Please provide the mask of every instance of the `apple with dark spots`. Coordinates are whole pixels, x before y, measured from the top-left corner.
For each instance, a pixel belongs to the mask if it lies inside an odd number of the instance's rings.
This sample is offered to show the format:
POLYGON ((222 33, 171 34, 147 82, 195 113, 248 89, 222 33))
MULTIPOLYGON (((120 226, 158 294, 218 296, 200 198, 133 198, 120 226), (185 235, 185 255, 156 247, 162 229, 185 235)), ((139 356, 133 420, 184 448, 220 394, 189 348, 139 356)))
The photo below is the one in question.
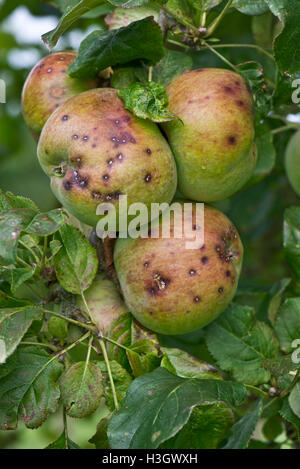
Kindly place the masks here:
POLYGON ((128 312, 128 310, 121 297, 115 284, 103 273, 97 275, 92 284, 84 293, 87 305, 88 305, 89 311, 88 311, 80 295, 77 299, 77 303, 80 308, 87 313, 90 313, 92 322, 97 326, 98 330, 104 334, 108 333, 113 322, 119 318, 121 314, 128 312))
MULTIPOLYGON (((204 244, 199 244, 193 249, 187 249, 187 240, 194 238, 197 242, 200 225, 196 223, 196 204, 193 203, 192 217, 188 229, 185 223, 184 236, 168 238, 162 236, 164 225, 168 221, 163 216, 159 223, 160 232, 158 238, 118 239, 114 251, 114 263, 126 305, 135 318, 144 326, 158 333, 171 335, 188 333, 203 327, 215 319, 228 305, 234 296, 237 286, 242 263, 243 247, 238 232, 229 219, 218 210, 208 205, 204 206, 204 244)), ((171 222, 169 228, 171 235, 179 228, 183 228, 183 215, 181 211, 179 218, 175 212, 171 212, 171 222)), ((182 207, 184 202, 178 202, 178 208, 182 207)))
POLYGON ((128 206, 138 201, 150 208, 151 203, 171 202, 176 191, 177 179, 176 165, 170 147, 156 125, 152 121, 139 119, 128 112, 118 95, 118 91, 110 88, 101 88, 87 91, 71 98, 54 112, 45 125, 39 140, 38 155, 41 166, 51 179, 51 187, 58 200, 77 218, 88 225, 95 226, 101 217, 107 217, 107 214, 96 215, 96 211, 99 203, 106 203, 111 211, 111 216, 115 219, 113 209, 115 208, 118 221, 119 199, 120 195, 127 195, 128 206))
POLYGON ((285 163, 286 173, 290 183, 296 193, 300 196, 300 131, 296 131, 298 132, 294 133, 287 146, 285 154, 285 163))
POLYGON ((254 106, 253 99, 249 86, 241 76, 231 71, 224 69, 205 68, 191 71, 186 71, 171 81, 167 88, 167 92, 169 100, 169 109, 179 118, 164 124, 164 128, 175 157, 178 169, 178 190, 187 198, 203 202, 210 202, 227 198, 243 187, 252 174, 256 165, 257 154, 254 142, 254 106))
POLYGON ((68 75, 67 70, 78 54, 74 51, 63 51, 48 55, 39 61, 31 71, 24 84, 22 95, 22 108, 25 121, 29 129, 37 140, 45 123, 54 110, 64 103, 66 100, 75 95, 92 88, 96 88, 101 83, 97 79, 86 81, 72 78, 68 75))

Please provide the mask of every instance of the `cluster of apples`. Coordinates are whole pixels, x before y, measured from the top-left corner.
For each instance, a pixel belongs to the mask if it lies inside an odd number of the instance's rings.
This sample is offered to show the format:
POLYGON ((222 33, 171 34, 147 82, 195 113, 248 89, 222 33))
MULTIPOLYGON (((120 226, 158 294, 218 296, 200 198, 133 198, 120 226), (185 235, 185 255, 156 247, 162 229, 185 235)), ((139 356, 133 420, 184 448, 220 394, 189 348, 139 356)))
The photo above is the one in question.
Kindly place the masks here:
MULTIPOLYGON (((256 165, 256 151, 254 143, 254 102, 249 86, 240 75, 225 69, 206 68, 184 72, 172 80, 167 87, 170 109, 177 118, 163 124, 161 128, 151 121, 138 118, 126 110, 117 90, 110 87, 106 77, 88 81, 72 79, 66 70, 76 57, 76 52, 58 52, 50 55, 40 61, 31 72, 24 86, 22 101, 25 121, 38 141, 38 156, 40 164, 50 179, 53 192, 65 208, 82 222, 95 227, 99 219, 96 210, 100 201, 113 203, 118 214, 120 195, 126 195, 129 203, 141 202, 150 208, 152 203, 173 202, 176 190, 182 201, 193 201, 193 217, 195 217, 195 202, 212 202, 226 198, 242 188, 250 177, 256 165)), ((114 263, 126 307, 142 325, 162 334, 180 334, 192 331, 204 326, 217 317, 231 301, 236 290, 242 262, 243 248, 238 232, 229 219, 217 209, 205 204, 204 215, 204 243, 197 249, 186 249, 185 232, 182 238, 137 238, 117 239, 114 250, 114 263)), ((91 301, 98 296, 103 278, 98 279, 99 286, 93 285, 90 293, 91 301)), ((172 217, 170 231, 175 231, 177 223, 182 224, 184 220, 172 217)), ((193 230, 199 229, 195 223, 193 230)))

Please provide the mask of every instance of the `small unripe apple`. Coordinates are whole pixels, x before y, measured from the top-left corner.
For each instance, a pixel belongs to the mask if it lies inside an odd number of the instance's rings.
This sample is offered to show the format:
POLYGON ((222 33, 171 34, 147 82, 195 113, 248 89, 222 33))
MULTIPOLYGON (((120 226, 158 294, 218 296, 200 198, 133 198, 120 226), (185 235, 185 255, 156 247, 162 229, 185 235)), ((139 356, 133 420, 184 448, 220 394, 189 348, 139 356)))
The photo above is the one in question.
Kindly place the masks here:
POLYGON ((300 196, 300 131, 297 131, 292 137, 289 142, 286 149, 285 158, 285 164, 287 176, 291 185, 297 194, 300 196))
MULTIPOLYGON (((135 318, 144 326, 156 332, 169 335, 187 333, 203 327, 216 318, 227 306, 234 296, 238 283, 241 268, 243 253, 243 247, 238 232, 229 219, 223 213, 212 207, 205 204, 204 213, 204 243, 193 249, 187 249, 187 241, 195 235, 200 226, 196 224, 195 211, 195 203, 193 203, 193 210, 191 228, 184 226, 183 237, 169 238, 161 236, 168 218, 162 218, 160 222, 160 231, 158 239, 151 237, 134 239, 130 238, 117 240, 114 251, 114 263, 126 305, 135 318)), ((179 218, 171 213, 171 222, 170 227, 166 225, 172 235, 179 226, 183 228, 184 214, 179 218)))
POLYGON ((77 56, 76 51, 63 51, 48 55, 39 61, 31 71, 26 80, 23 88, 22 97, 22 106, 23 114, 26 124, 37 140, 45 123, 51 114, 68 99, 73 96, 89 89, 99 87, 99 80, 96 79, 87 81, 72 78, 68 75, 67 70, 77 56))
POLYGON ((171 81, 167 88, 167 92, 169 100, 169 109, 179 118, 164 124, 164 128, 166 132, 177 163, 178 173, 178 190, 187 198, 201 202, 211 202, 227 198, 242 188, 253 172, 256 164, 256 148, 254 144, 254 125, 253 121, 254 109, 253 97, 249 87, 245 80, 238 74, 225 69, 204 68, 191 71, 186 71, 171 81))

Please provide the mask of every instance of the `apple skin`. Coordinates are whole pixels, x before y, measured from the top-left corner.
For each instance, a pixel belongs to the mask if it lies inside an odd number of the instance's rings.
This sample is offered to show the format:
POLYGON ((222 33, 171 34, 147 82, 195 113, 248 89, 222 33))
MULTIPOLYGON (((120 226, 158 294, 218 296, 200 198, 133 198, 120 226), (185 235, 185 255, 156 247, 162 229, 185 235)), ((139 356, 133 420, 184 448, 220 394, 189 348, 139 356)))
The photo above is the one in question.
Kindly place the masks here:
POLYGON ((224 69, 205 68, 191 71, 186 71, 171 81, 167 88, 167 92, 169 100, 169 108, 179 119, 162 124, 176 159, 178 171, 178 190, 187 198, 201 202, 211 202, 227 198, 242 188, 251 176, 255 168, 257 159, 256 148, 254 144, 254 106, 253 99, 249 86, 241 76, 231 71, 224 69))
MULTIPOLYGON (((120 195, 127 195, 128 206, 136 202, 144 203, 149 209, 151 203, 171 202, 176 191, 177 177, 175 161, 169 145, 158 129, 157 125, 150 121, 136 118, 125 109, 116 89, 101 88, 87 91, 71 98, 51 115, 44 127, 38 145, 38 156, 40 164, 51 180, 51 187, 56 197, 69 212, 85 224, 96 226, 98 221, 106 215, 97 215, 96 210, 100 203, 112 204, 115 208, 118 222, 119 199, 120 195)), ((109 217, 115 218, 112 211, 109 217)))
POLYGON ((23 87, 22 96, 22 109, 25 122, 37 141, 45 123, 52 113, 69 98, 86 90, 99 86, 99 80, 80 80, 72 78, 67 74, 67 70, 77 56, 77 52, 73 51, 63 51, 48 55, 40 60, 31 71, 28 76, 23 87))
POLYGON ((300 131, 298 131, 293 134, 287 146, 285 154, 285 163, 286 173, 289 181, 295 192, 300 196, 300 131))
MULTIPOLYGON (((218 210, 208 205, 204 206, 204 244, 196 249, 186 249, 186 242, 188 238, 195 235, 197 229, 195 214, 195 203, 193 203, 193 216, 190 230, 185 231, 185 235, 180 238, 162 238, 162 230, 157 238, 118 239, 115 245, 114 254, 114 263, 126 305, 134 317, 145 327, 155 332, 170 335, 182 334, 194 331, 205 326, 219 316, 233 298, 237 287, 242 264, 243 248, 240 238, 236 229, 228 218, 218 210)), ((184 221, 182 216, 180 220, 171 214, 171 233, 184 221)), ((165 222, 162 218, 160 224, 160 230, 165 222)))

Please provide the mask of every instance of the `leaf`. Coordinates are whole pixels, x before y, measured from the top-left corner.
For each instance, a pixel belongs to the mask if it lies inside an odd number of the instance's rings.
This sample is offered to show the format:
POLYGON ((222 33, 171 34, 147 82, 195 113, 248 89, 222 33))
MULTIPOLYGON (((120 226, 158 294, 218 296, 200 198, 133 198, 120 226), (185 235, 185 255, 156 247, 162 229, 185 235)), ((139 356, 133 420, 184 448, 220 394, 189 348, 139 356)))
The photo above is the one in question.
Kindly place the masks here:
POLYGON ((9 357, 6 363, 0 367, 0 430, 16 429, 18 416, 25 421, 27 428, 36 428, 42 424, 50 414, 57 410, 60 395, 58 379, 64 367, 55 359, 54 361, 45 351, 36 347, 17 348, 15 353, 9 357))
POLYGON ((5 354, 0 357, 0 363, 4 363, 9 356, 14 352, 25 334, 31 325, 33 321, 40 318, 40 309, 37 307, 29 305, 24 307, 13 309, 0 309, 0 339, 5 343, 5 354))
POLYGON ((127 26, 134 21, 140 20, 147 17, 152 16, 156 22, 158 22, 159 16, 160 11, 158 6, 152 5, 147 5, 136 8, 131 8, 123 7, 115 8, 110 14, 105 17, 105 22, 108 26, 110 30, 115 29, 122 27, 127 26))
POLYGON ((274 15, 278 17, 280 21, 284 20, 287 13, 288 2, 285 0, 264 0, 273 14, 274 15))
POLYGON ((283 423, 279 416, 273 416, 266 421, 263 427, 263 433, 265 437, 266 437, 268 441, 274 441, 284 430, 283 423))
POLYGON ((192 6, 198 10, 202 11, 202 10, 206 11, 211 9, 220 4, 224 0, 188 0, 188 1, 192 6))
POLYGON ((25 229, 32 219, 36 213, 33 210, 25 208, 18 208, 16 209, 11 209, 0 213, 0 262, 3 265, 7 265, 12 264, 16 261, 17 247, 18 241, 22 231, 25 229))
POLYGON ((251 411, 244 414, 242 418, 235 423, 231 429, 229 435, 227 442, 223 449, 243 449, 247 448, 250 439, 254 431, 257 424, 262 411, 262 402, 263 401, 259 400, 251 411))
POLYGON ((119 96, 124 102, 124 106, 136 116, 145 119, 149 119, 155 122, 163 122, 173 120, 176 116, 168 110, 168 100, 166 92, 163 86, 154 82, 150 82, 146 84, 136 82, 128 87, 119 91, 119 96))
POLYGON ((23 197, 21 196, 17 196, 11 193, 12 192, 8 192, 4 193, 0 188, 0 211, 6 211, 12 209, 17 209, 22 208, 32 210, 36 212, 40 212, 38 208, 33 201, 28 198, 23 197))
POLYGON ((297 430, 298 436, 299 439, 300 437, 300 418, 294 413, 289 404, 289 400, 288 395, 283 401, 282 407, 280 411, 279 412, 282 417, 289 422, 294 425, 297 430))
POLYGON ((35 275, 37 269, 36 265, 31 268, 9 268, 3 269, 2 273, 0 267, 0 271, 3 279, 9 283, 10 283, 10 288, 12 293, 15 293, 18 288, 25 282, 30 279, 35 275))
POLYGON ((293 388, 288 398, 289 404, 294 414, 299 418, 300 418, 300 382, 298 381, 293 388))
POLYGON ((268 7, 265 2, 264 0, 234 0, 232 6, 233 6, 239 11, 247 15, 260 15, 265 13, 268 11, 268 7))
POLYGON ((130 8, 139 7, 146 4, 150 2, 150 0, 108 0, 109 3, 115 6, 125 8, 130 8))
POLYGON ((150 340, 144 339, 133 343, 130 347, 130 351, 126 350, 127 357, 131 367, 134 377, 137 377, 143 374, 148 373, 158 367, 160 363, 160 359, 158 356, 158 351, 154 343, 150 340))
POLYGON ((275 38, 274 45, 274 56, 279 70, 283 73, 292 74, 300 71, 300 32, 299 28, 300 14, 300 4, 298 0, 285 0, 286 8, 286 13, 284 21, 284 27, 281 33, 275 38))
POLYGON ((276 334, 279 339, 281 348, 285 353, 289 353, 293 352, 293 348, 292 344, 294 340, 300 338, 300 298, 289 298, 282 304, 278 312, 277 318, 274 326, 276 334))
POLYGON ((162 85, 165 86, 174 78, 182 73, 186 70, 191 69, 193 65, 193 62, 191 57, 184 53, 167 49, 162 59, 156 65, 153 69, 153 80, 162 85))
POLYGON ((102 0, 82 0, 74 5, 73 3, 65 9, 64 13, 59 22, 56 28, 42 35, 42 39, 46 45, 50 50, 54 48, 58 41, 61 35, 77 20, 84 14, 100 4, 102 0))
POLYGON ((56 440, 45 448, 46 449, 80 449, 80 447, 65 435, 65 432, 63 432, 56 440))
POLYGON ((268 318, 270 321, 273 326, 277 316, 279 307, 280 307, 282 296, 287 288, 290 284, 291 283, 291 279, 289 278, 285 278, 280 281, 275 283, 272 287, 270 291, 269 295, 271 299, 268 306, 268 318))
POLYGON ((253 174, 248 182, 247 181, 246 187, 249 187, 258 183, 271 173, 274 168, 276 160, 276 153, 275 148, 273 142, 273 135, 268 128, 267 132, 260 135, 256 135, 255 139, 255 143, 257 148, 257 163, 253 174))
POLYGON ((272 14, 268 10, 268 12, 262 15, 253 17, 251 25, 252 32, 255 43, 261 47, 267 49, 272 48, 273 38, 273 18, 272 14))
POLYGON ((162 361, 161 366, 165 368, 170 372, 184 378, 191 378, 214 379, 221 379, 220 375, 214 367, 208 363, 197 358, 193 356, 182 350, 175 348, 168 348, 162 347, 162 351, 164 354, 162 361))
POLYGON ((129 389, 122 408, 112 416, 108 429, 109 442, 112 449, 155 449, 162 443, 177 434, 187 422, 194 407, 200 405, 209 405, 219 402, 224 402, 231 406, 240 405, 246 397, 246 388, 239 383, 227 382, 219 380, 187 379, 175 376, 163 368, 159 368, 154 371, 135 379, 129 389))
MULTIPOLYGON (((132 381, 132 379, 128 372, 118 363, 113 360, 110 363, 111 371, 116 391, 118 401, 120 405, 122 405, 127 391, 132 381)), ((98 361, 94 363, 101 371, 103 379, 103 387, 106 405, 112 412, 115 408, 111 387, 106 365, 104 361, 98 361)))
POLYGON ((255 104, 256 112, 259 116, 267 116, 267 115, 271 109, 272 100, 271 102, 271 93, 268 89, 265 82, 264 75, 264 71, 262 65, 259 63, 254 61, 250 61, 238 65, 237 67, 240 73, 248 82, 252 92, 254 99, 255 104))
POLYGON ((286 209, 284 213, 283 240, 284 250, 287 261, 298 279, 300 279, 300 207, 291 207, 286 209))
POLYGON ((62 376, 60 382, 61 395, 63 404, 66 409, 66 413, 71 417, 78 418, 83 418, 93 413, 99 407, 101 398, 103 396, 102 375, 98 366, 91 362, 77 362, 67 369, 62 376))
POLYGON ((177 20, 179 21, 183 20, 183 24, 186 22, 192 24, 191 19, 194 13, 191 2, 190 2, 186 0, 168 0, 166 4, 166 6, 169 12, 174 15, 177 20))
POLYGON ((109 415, 106 417, 101 419, 97 426, 96 432, 93 436, 89 441, 91 443, 95 445, 96 449, 109 449, 109 445, 107 433, 108 425, 111 415, 109 415))
POLYGON ((34 234, 40 236, 47 236, 52 234, 56 232, 64 222, 64 214, 62 209, 55 209, 46 213, 37 214, 30 223, 27 227, 25 231, 28 233, 34 234))
POLYGON ((195 407, 187 423, 180 432, 171 439, 163 443, 161 447, 165 449, 216 449, 219 444, 226 436, 234 421, 234 416, 232 411, 228 406, 223 403, 214 403, 216 404, 195 407))
POLYGON ((96 251, 85 237, 75 228, 66 224, 61 227, 59 231, 63 245, 63 246, 57 253, 54 259, 57 278, 62 287, 69 292, 75 294, 80 294, 83 292, 90 286, 96 275, 98 266, 98 260, 96 251))
POLYGON ((71 65, 68 70, 71 77, 80 78, 91 78, 97 76, 98 72, 110 66, 118 64, 123 64, 138 59, 146 60, 149 64, 153 65, 163 57, 164 53, 162 32, 158 24, 149 17, 141 20, 136 21, 125 27, 110 31, 94 31, 81 43, 77 57, 71 65))
POLYGON ((249 307, 231 304, 220 317, 206 328, 206 342, 210 352, 216 360, 221 369, 231 373, 236 380, 249 384, 256 385, 266 383, 270 380, 270 373, 264 369, 262 362, 265 358, 273 358, 278 354, 279 344, 270 327, 265 323, 256 320, 253 309, 249 307))
POLYGON ((13 307, 18 307, 28 305, 29 301, 28 300, 24 300, 17 298, 15 298, 4 292, 0 290, 0 308, 13 307))

